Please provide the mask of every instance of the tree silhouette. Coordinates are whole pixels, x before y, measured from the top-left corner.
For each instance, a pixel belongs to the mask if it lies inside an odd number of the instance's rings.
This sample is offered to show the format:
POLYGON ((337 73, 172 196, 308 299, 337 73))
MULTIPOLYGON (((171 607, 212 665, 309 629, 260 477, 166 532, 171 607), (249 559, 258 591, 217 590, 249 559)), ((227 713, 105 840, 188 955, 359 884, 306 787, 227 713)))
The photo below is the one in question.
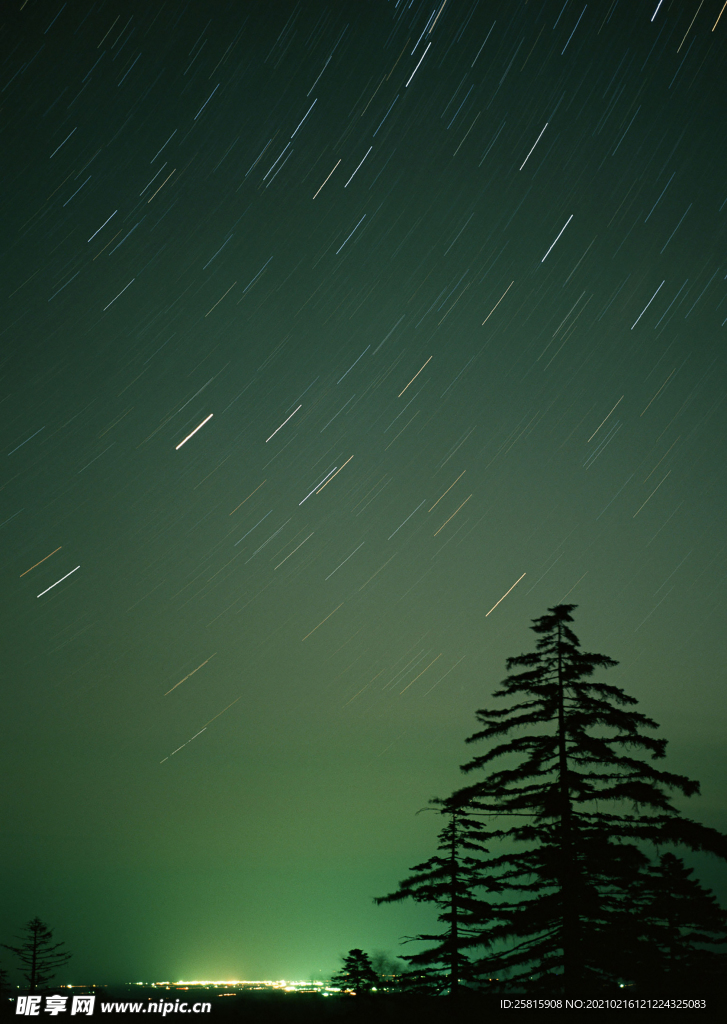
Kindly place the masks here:
POLYGON ((372 966, 369 956, 360 949, 351 949, 343 959, 343 968, 331 978, 331 982, 354 991, 357 996, 370 992, 377 984, 378 978, 372 966))
POLYGON ((709 947, 727 944, 727 915, 717 902, 713 894, 692 877, 694 871, 673 854, 668 852, 661 856, 658 865, 649 865, 642 888, 643 894, 638 913, 639 939, 637 978, 645 984, 657 983, 663 988, 665 982, 672 991, 686 984, 711 987, 727 975, 727 956, 709 947))
POLYGON ((65 942, 53 943, 53 932, 37 916, 25 926, 25 934, 18 937, 20 946, 3 945, 3 947, 14 953, 20 962, 23 975, 27 982, 29 991, 34 992, 52 980, 58 969, 68 962, 72 954, 61 949, 65 942))
POLYGON ((413 867, 412 874, 400 882, 396 891, 374 900, 378 904, 411 899, 417 902, 434 904, 439 910, 438 919, 446 927, 438 934, 420 934, 407 940, 435 943, 430 948, 406 957, 413 970, 409 980, 419 990, 439 993, 446 990, 456 998, 461 984, 475 981, 471 961, 464 950, 482 944, 481 927, 483 920, 496 912, 477 895, 478 889, 489 884, 483 872, 482 854, 488 852, 484 845, 487 835, 484 825, 453 803, 432 801, 440 804, 440 812, 448 817, 447 823, 439 833, 438 853, 426 861, 413 867))
POLYGON ((508 944, 495 958, 487 961, 487 969, 510 970, 514 976, 552 987, 554 975, 561 975, 557 982, 567 993, 612 980, 617 966, 605 955, 610 939, 623 926, 628 903, 644 871, 645 859, 637 841, 681 844, 727 856, 727 841, 720 833, 681 817, 668 798, 670 789, 689 796, 699 792, 697 781, 655 769, 636 753, 664 758, 666 740, 645 735, 643 730, 659 728, 656 722, 631 709, 638 702, 618 687, 590 680, 596 669, 613 667, 618 663, 603 655, 584 653, 570 626, 574 605, 556 605, 531 626, 539 637, 535 652, 508 659, 506 668, 523 670, 506 678, 493 696, 509 698, 510 707, 476 712, 483 727, 466 742, 495 741, 488 751, 465 764, 462 771, 486 770, 486 779, 454 794, 455 800, 486 816, 528 818, 492 834, 506 841, 506 852, 488 862, 503 888, 517 898, 508 921, 486 921, 487 941, 508 944), (506 766, 491 771, 491 763, 506 757, 506 766))

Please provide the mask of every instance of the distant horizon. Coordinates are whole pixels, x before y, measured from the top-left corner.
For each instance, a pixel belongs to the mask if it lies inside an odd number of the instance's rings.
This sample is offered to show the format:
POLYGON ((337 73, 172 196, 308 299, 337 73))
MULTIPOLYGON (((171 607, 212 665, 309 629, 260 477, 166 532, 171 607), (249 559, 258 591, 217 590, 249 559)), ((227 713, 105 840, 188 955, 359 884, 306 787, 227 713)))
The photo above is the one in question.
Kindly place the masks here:
POLYGON ((167 986, 171 987, 188 986, 234 986, 247 985, 292 986, 305 986, 326 987, 328 983, 324 980, 282 979, 244 979, 222 980, 196 980, 164 981, 124 981, 100 983, 90 982, 81 982, 49 984, 45 987, 67 989, 92 987, 99 988, 113 984, 136 986, 158 987, 167 986))

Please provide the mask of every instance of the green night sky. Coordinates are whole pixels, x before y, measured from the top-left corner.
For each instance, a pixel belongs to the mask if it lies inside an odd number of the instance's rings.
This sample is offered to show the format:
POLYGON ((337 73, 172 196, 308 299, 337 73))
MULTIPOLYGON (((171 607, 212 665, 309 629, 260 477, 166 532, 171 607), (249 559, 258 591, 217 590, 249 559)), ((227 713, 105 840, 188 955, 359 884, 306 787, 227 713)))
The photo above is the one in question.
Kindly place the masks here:
MULTIPOLYGON (((702 780, 688 815, 724 830, 725 728, 725 372, 727 179, 722 107, 727 14, 718 22, 722 0, 552 0, 262 1, 15 0, 4 5, 0 86, 2 109, 1 537, 4 651, 2 942, 37 913, 75 953, 64 982, 329 976, 349 947, 400 952, 399 940, 432 922, 426 908, 372 905, 431 852, 440 821, 417 810, 460 785, 476 708, 486 706, 508 658, 533 647, 529 621, 565 599, 579 605, 574 626, 585 648, 619 659, 608 680, 636 696, 670 742, 666 768, 702 780)), ((698 862, 703 880, 726 895, 724 871, 706 857, 698 862)))

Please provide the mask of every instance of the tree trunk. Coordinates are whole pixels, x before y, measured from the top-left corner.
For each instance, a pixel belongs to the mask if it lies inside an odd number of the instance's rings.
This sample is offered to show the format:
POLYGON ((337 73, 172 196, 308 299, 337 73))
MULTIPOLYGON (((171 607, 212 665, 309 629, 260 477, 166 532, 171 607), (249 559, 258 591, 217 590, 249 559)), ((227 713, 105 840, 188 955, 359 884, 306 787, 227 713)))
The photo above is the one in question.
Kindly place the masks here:
POLYGON ((30 991, 35 993, 37 981, 37 961, 38 939, 37 929, 33 934, 33 941, 31 967, 30 978, 30 991))
POLYGON ((451 929, 450 934, 451 948, 450 971, 450 994, 453 998, 457 997, 459 989, 458 934, 457 878, 456 846, 457 842, 457 822, 455 813, 453 820, 450 863, 451 907, 451 929))
POLYGON ((572 813, 567 774, 566 731, 562 655, 562 626, 558 623, 558 744, 559 756, 558 783, 560 794, 560 843, 561 849, 560 882, 562 906, 562 935, 564 978, 564 992, 571 992, 579 985, 581 971, 580 966, 577 906, 575 902, 576 878, 572 828, 572 813))

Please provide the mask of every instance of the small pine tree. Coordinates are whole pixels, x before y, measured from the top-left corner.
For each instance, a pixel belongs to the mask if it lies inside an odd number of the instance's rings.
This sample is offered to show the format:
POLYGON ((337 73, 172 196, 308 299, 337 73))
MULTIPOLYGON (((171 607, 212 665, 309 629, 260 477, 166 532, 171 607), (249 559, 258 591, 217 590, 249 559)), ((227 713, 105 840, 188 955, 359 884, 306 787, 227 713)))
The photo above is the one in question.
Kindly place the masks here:
POLYGON ((373 968, 369 956, 360 949, 352 949, 343 959, 343 968, 330 979, 332 983, 347 989, 352 989, 357 996, 369 993, 371 989, 377 986, 378 978, 373 968))
POLYGON ((53 943, 53 932, 37 916, 26 925, 25 934, 18 937, 21 944, 19 946, 3 945, 3 947, 14 953, 20 962, 23 975, 28 984, 28 989, 31 993, 47 985, 54 977, 58 969, 66 964, 70 959, 72 954, 61 949, 65 942, 53 943))
POLYGON ((461 985, 475 982, 471 961, 465 950, 482 943, 481 926, 483 920, 492 918, 496 910, 477 896, 479 888, 494 886, 484 875, 481 854, 488 852, 484 844, 488 836, 483 824, 452 803, 434 801, 449 820, 439 834, 438 853, 426 861, 413 867, 411 875, 399 883, 396 891, 373 901, 379 904, 398 901, 410 898, 417 902, 434 904, 439 910, 438 919, 446 927, 438 934, 423 934, 411 937, 408 941, 431 942, 433 946, 418 953, 404 957, 411 965, 412 973, 407 979, 416 990, 438 993, 446 991, 455 998, 461 985))

